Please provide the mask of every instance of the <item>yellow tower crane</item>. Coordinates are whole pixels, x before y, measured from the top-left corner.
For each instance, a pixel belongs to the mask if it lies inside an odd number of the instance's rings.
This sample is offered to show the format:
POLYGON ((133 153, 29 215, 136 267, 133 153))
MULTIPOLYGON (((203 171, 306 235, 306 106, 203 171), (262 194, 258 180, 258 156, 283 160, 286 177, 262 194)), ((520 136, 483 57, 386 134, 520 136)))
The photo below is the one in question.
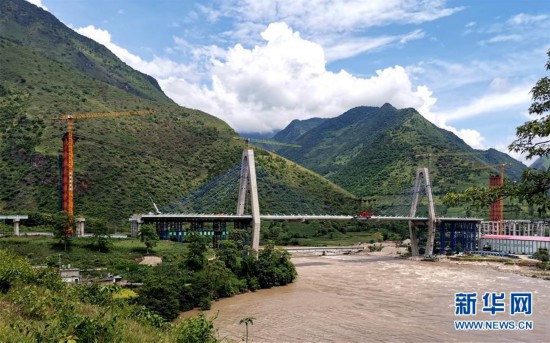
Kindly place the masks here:
MULTIPOLYGON (((62 180, 63 196, 62 209, 72 218, 74 211, 73 201, 74 197, 74 160, 73 156, 74 142, 74 120, 117 117, 122 116, 145 115, 155 113, 151 110, 144 111, 130 111, 118 112, 96 113, 66 114, 61 115, 55 120, 62 120, 67 122, 67 130, 63 137, 63 163, 62 180)), ((72 226, 69 230, 68 234, 72 234, 72 226)))

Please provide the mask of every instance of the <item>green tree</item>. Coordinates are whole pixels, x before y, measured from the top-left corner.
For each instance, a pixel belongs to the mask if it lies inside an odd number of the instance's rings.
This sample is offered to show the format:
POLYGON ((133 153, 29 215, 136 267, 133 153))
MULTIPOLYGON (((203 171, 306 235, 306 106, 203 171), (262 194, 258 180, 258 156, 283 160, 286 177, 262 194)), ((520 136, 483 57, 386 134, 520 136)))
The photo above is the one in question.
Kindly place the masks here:
MULTIPOLYGON (((512 151, 523 153, 527 153, 528 160, 533 157, 546 155, 550 153, 550 123, 550 78, 547 76, 540 79, 531 90, 533 102, 529 109, 529 114, 537 116, 538 118, 527 122, 516 129, 516 133, 517 139, 508 147, 512 151)), ((548 58, 546 65, 546 70, 550 72, 550 48, 547 52, 548 58)))
POLYGON ((138 238, 139 236, 141 243, 142 241, 145 245, 147 250, 147 254, 149 254, 149 251, 156 246, 157 242, 159 241, 159 237, 154 226, 150 224, 145 224, 143 225, 142 225, 138 233, 138 238))
POLYGON ((147 307, 150 311, 159 315, 168 321, 175 319, 178 315, 180 305, 179 300, 179 296, 177 292, 177 285, 166 278, 157 277, 155 278, 151 278, 145 281, 143 286, 138 290, 139 294, 138 300, 139 304, 147 307))
POLYGON ((252 317, 245 317, 240 320, 239 324, 245 324, 246 329, 245 336, 245 342, 247 343, 248 341, 248 336, 249 338, 248 331, 248 326, 249 324, 253 325, 253 320, 256 318, 252 317))
POLYGON ((285 250, 275 248, 272 242, 268 242, 258 254, 257 269, 257 276, 259 283, 262 288, 270 288, 274 286, 281 286, 292 282, 295 278, 297 274, 294 266, 290 260, 290 254, 285 250))
POLYGON ((179 324, 175 330, 175 342, 182 343, 213 343, 218 342, 215 336, 213 321, 201 313, 200 315, 186 319, 179 324))
POLYGON ((241 253, 238 248, 236 242, 229 240, 220 242, 220 247, 216 251, 216 255, 218 259, 224 262, 225 266, 231 270, 232 272, 237 273, 239 269, 239 257, 241 253))
POLYGON ((233 275, 229 269, 225 265, 222 261, 218 260, 213 260, 211 261, 207 261, 203 270, 204 274, 210 285, 210 297, 213 299, 217 299, 223 297, 229 297, 235 294, 232 284, 233 275))
POLYGON ((189 244, 188 247, 187 253, 185 257, 185 261, 186 265, 190 270, 195 271, 201 270, 204 266, 206 259, 206 254, 208 247, 206 238, 197 234, 191 234, 186 239, 189 244))
POLYGON ((65 251, 69 250, 72 243, 71 239, 74 232, 74 218, 65 212, 58 212, 52 216, 51 220, 52 220, 51 224, 55 231, 55 237, 59 238, 60 242, 63 246, 65 251))
POLYGON ((88 226, 89 230, 93 233, 94 241, 92 247, 102 252, 109 252, 112 245, 111 239, 109 232, 106 221, 101 219, 90 219, 88 222, 88 226))
MULTIPOLYGON (((522 175, 519 183, 505 182, 503 186, 489 189, 480 187, 472 187, 461 193, 450 193, 445 196, 444 200, 446 204, 455 206, 462 203, 470 203, 479 208, 486 206, 500 198, 516 198, 521 201, 526 201, 528 205, 537 207, 539 214, 545 213, 550 206, 550 199, 548 195, 550 188, 550 169, 543 171, 528 169, 522 175)), ((550 78, 546 76, 539 80, 531 90, 533 102, 528 112, 538 118, 527 122, 517 128, 516 133, 517 139, 508 147, 513 152, 526 153, 528 158, 550 155, 550 78)), ((545 66, 547 71, 550 71, 550 50, 547 50, 548 60, 545 66)))
POLYGON ((540 248, 539 248, 537 252, 534 255, 535 258, 543 262, 548 262, 549 260, 549 256, 548 249, 540 248))

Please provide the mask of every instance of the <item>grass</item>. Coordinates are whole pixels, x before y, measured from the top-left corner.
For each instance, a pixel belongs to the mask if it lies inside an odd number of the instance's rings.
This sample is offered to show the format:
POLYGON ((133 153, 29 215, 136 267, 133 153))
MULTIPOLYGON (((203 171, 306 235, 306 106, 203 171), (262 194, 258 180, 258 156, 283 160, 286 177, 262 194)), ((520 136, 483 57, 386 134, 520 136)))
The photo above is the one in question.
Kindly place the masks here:
MULTIPOLYGON (((120 274, 127 280, 139 280, 145 269, 150 267, 137 264, 147 253, 144 244, 137 239, 111 239, 112 245, 108 253, 95 250, 92 246, 93 238, 73 238, 70 247, 66 252, 57 238, 47 237, 0 237, 0 249, 7 249, 20 256, 24 257, 33 265, 44 265, 57 266, 60 260, 62 265, 70 265, 75 268, 91 270, 87 273, 91 276, 100 277, 107 273, 120 274)), ((186 244, 167 241, 159 241, 156 247, 152 250, 151 255, 163 257, 163 261, 175 261, 180 260, 187 248, 186 244)))

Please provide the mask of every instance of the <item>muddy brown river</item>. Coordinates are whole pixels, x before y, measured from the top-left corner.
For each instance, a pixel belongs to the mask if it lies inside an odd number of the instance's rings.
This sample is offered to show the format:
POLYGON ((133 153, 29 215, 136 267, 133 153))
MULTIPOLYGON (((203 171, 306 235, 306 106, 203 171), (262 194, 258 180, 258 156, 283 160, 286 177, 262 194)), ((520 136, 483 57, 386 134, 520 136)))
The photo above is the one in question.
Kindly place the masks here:
POLYGON ((400 260, 390 257, 356 256, 326 256, 322 257, 293 257, 299 275, 296 281, 288 286, 248 293, 219 301, 213 304, 208 316, 218 315, 214 322, 220 338, 240 341, 244 339, 245 326, 239 324, 240 318, 255 317, 253 325, 249 326, 249 342, 550 342, 550 281, 522 276, 485 266, 400 260), (505 300, 505 312, 492 315, 482 311, 482 297, 485 292, 504 292, 508 299, 511 292, 532 292, 532 316, 521 313, 511 317, 509 299, 505 300), (454 320, 532 321, 534 329, 522 331, 497 330, 493 331, 456 331, 454 325, 454 320), (478 293, 477 314, 473 316, 456 316, 455 292, 478 293))

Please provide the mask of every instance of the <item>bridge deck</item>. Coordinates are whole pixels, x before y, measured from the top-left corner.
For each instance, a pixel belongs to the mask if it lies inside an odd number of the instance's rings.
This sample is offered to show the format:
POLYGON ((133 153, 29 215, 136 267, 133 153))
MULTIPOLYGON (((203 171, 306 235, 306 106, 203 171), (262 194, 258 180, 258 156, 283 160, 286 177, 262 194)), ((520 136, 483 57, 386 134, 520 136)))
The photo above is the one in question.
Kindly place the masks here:
POLYGON ((24 220, 28 219, 28 215, 0 215, 0 220, 7 220, 5 219, 12 220, 24 220))
MULTIPOLYGON (((425 222, 429 220, 429 217, 390 216, 381 216, 361 217, 345 215, 316 215, 306 214, 284 215, 277 214, 273 215, 260 215, 260 220, 271 221, 315 221, 319 220, 342 221, 360 220, 375 221, 404 221, 425 222)), ((179 213, 172 214, 146 214, 136 216, 130 219, 154 221, 154 220, 163 221, 243 221, 252 220, 252 215, 215 214, 179 213)), ((437 217, 435 222, 481 222, 483 219, 475 218, 443 217, 437 217)))

